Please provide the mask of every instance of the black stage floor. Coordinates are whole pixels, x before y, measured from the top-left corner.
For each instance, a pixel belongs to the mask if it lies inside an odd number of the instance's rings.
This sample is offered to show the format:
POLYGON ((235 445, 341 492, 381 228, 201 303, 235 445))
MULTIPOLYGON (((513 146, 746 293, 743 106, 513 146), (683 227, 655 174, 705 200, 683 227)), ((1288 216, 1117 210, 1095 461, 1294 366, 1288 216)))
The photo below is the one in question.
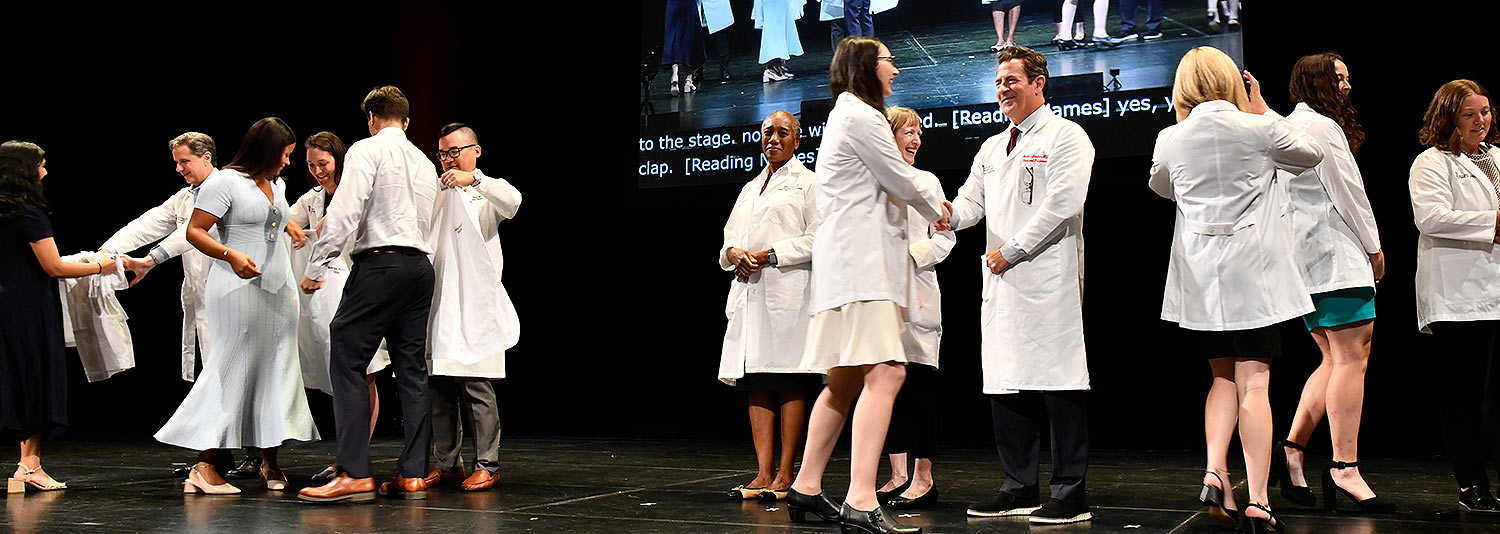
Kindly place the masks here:
MULTIPOLYGON (((243 494, 232 498, 181 494, 182 481, 169 473, 172 461, 186 461, 192 453, 147 441, 69 440, 47 447, 44 466, 72 487, 66 491, 8 496, 0 522, 0 531, 22 533, 128 532, 217 533, 346 532, 352 533, 439 532, 485 532, 696 533, 701 532, 816 533, 837 532, 833 525, 792 525, 781 507, 723 500, 723 491, 754 478, 753 454, 748 443, 695 441, 509 438, 502 443, 501 482, 490 492, 467 493, 447 488, 431 491, 425 501, 376 500, 373 504, 320 505, 299 501, 292 492, 273 494, 242 481, 243 494)), ((991 450, 948 450, 937 461, 936 476, 943 500, 938 506, 901 520, 931 532, 1026 532, 1233 532, 1216 524, 1195 505, 1202 459, 1193 453, 1095 451, 1089 471, 1090 497, 1096 520, 1072 525, 1034 527, 1024 520, 967 518, 964 505, 987 496, 999 485, 1000 465, 991 450)), ((1500 532, 1500 519, 1460 514, 1447 464, 1437 459, 1399 460, 1365 458, 1361 465, 1375 488, 1398 504, 1399 512, 1385 517, 1346 516, 1299 510, 1273 496, 1273 505, 1293 532, 1392 533, 1500 532)), ((323 442, 283 450, 283 466, 295 486, 326 465, 333 444, 323 442)), ((389 472, 401 445, 398 440, 376 438, 376 472, 389 472)), ((841 449, 824 484, 836 496, 847 486, 847 455, 841 449)), ((1235 494, 1239 503, 1246 499, 1242 479, 1235 494)))
MULTIPOLYGON (((762 66, 757 64, 758 40, 730 43, 729 70, 733 79, 721 84, 716 60, 710 58, 702 68, 707 79, 698 91, 678 97, 669 95, 670 72, 658 74, 652 84, 651 104, 655 114, 680 112, 679 127, 688 130, 730 125, 757 124, 773 110, 801 111, 801 101, 828 99, 828 66, 832 57, 827 23, 803 19, 798 25, 805 54, 787 61, 787 67, 797 77, 787 81, 762 83, 762 66)), ((883 32, 877 15, 876 35, 891 49, 901 73, 895 83, 895 93, 886 103, 920 109, 994 102, 995 54, 987 49, 997 40, 989 18, 948 24, 883 32)), ((1131 40, 1115 48, 1078 49, 1060 52, 1050 42, 1057 32, 1049 11, 1024 11, 1014 39, 1020 44, 1032 47, 1047 55, 1052 77, 1091 73, 1108 73, 1111 68, 1119 69, 1120 90, 1170 86, 1179 60, 1191 48, 1207 45, 1217 47, 1236 58, 1242 57, 1240 33, 1210 33, 1200 3, 1190 8, 1176 6, 1169 8, 1161 27, 1164 38, 1148 41, 1131 40)), ((1111 9, 1108 27, 1112 32, 1118 28, 1118 9, 1111 9)), ((1137 19, 1143 23, 1145 15, 1143 8, 1137 19)), ((1086 21, 1086 29, 1092 32, 1092 21, 1086 21)), ((1101 74, 1101 87, 1107 79, 1101 74)))

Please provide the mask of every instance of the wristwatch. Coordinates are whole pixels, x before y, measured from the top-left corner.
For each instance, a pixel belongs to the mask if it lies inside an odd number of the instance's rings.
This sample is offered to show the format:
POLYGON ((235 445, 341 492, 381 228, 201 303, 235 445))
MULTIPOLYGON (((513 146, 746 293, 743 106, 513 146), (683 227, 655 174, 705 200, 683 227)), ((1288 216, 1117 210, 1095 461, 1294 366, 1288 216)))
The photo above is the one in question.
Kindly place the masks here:
POLYGON ((778 262, 776 254, 774 249, 769 249, 767 256, 768 264, 771 266, 777 266, 778 262))

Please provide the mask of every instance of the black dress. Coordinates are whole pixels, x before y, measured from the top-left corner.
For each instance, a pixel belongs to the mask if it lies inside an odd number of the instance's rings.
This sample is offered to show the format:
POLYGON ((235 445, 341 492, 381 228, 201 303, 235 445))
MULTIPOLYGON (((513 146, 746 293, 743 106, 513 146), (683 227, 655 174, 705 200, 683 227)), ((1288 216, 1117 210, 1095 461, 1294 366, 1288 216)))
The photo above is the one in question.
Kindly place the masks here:
POLYGON ((52 228, 46 214, 39 208, 26 204, 18 215, 0 221, 0 423, 6 436, 19 442, 40 432, 48 441, 62 433, 67 421, 67 368, 64 358, 62 328, 55 281, 44 272, 30 246, 31 242, 52 237, 52 228))

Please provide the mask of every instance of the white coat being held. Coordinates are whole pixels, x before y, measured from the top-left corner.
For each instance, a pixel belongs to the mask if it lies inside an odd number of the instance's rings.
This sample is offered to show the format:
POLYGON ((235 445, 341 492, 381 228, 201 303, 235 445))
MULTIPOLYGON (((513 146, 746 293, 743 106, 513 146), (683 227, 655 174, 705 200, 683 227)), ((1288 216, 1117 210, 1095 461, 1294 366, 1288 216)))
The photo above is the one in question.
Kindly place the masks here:
POLYGON ((1007 155, 1010 129, 986 140, 973 161, 968 178, 954 199, 953 228, 962 229, 986 220, 986 250, 1001 248, 1019 251, 1023 256, 999 275, 993 275, 982 259, 976 263, 984 277, 981 311, 981 344, 985 394, 1003 394, 1026 390, 1086 390, 1090 388, 1081 311, 1083 275, 1083 213, 1095 152, 1089 136, 1075 123, 1055 115, 1045 103, 1012 128, 1021 129, 1015 148, 1007 155))
MULTIPOLYGON (((1429 324, 1440 321, 1472 321, 1500 319, 1500 245, 1495 244, 1497 212, 1500 208, 1495 189, 1485 173, 1467 157, 1430 147, 1416 158, 1410 170, 1409 187, 1415 225, 1419 231, 1415 285, 1418 329, 1430 334, 1429 324)), ((1496 161, 1500 161, 1500 150, 1491 145, 1480 145, 1496 161)))
MULTIPOLYGON (((953 229, 938 231, 913 208, 908 208, 907 238, 909 243, 908 250, 915 276, 918 307, 907 310, 907 329, 903 336, 903 344, 908 362, 938 368, 942 331, 941 295, 935 266, 947 258, 956 242, 953 229)), ((941 181, 930 172, 918 171, 924 188, 941 190, 941 181)))
POLYGON ((1382 251, 1376 223, 1360 172, 1344 132, 1334 120, 1319 113, 1305 103, 1299 103, 1287 119, 1314 139, 1324 151, 1325 158, 1316 166, 1298 174, 1280 171, 1279 178, 1284 180, 1292 202, 1291 224, 1296 256, 1307 290, 1313 294, 1357 287, 1375 287, 1370 256, 1382 251))
MULTIPOLYGON (((156 241, 161 242, 150 252, 158 264, 181 255, 184 276, 181 288, 180 303, 183 314, 180 350, 181 377, 187 381, 194 381, 197 355, 209 355, 210 341, 203 290, 212 260, 188 243, 186 237, 186 225, 192 214, 197 186, 183 187, 160 205, 145 212, 110 237, 99 249, 124 254, 156 241)), ((216 227, 210 227, 210 233, 217 232, 216 227)))
POLYGON ((747 373, 800 373, 809 371, 799 368, 809 321, 808 304, 814 234, 817 227, 814 197, 816 175, 793 157, 773 174, 764 169, 742 188, 723 231, 724 241, 719 251, 719 266, 727 272, 735 269, 726 256, 731 247, 753 252, 775 250, 777 264, 764 266, 746 281, 732 280, 725 309, 728 321, 721 354, 719 379, 732 386, 747 373))
POLYGON ((468 187, 443 189, 438 193, 433 214, 431 242, 434 249, 435 290, 428 335, 429 375, 497 379, 506 377, 505 350, 518 344, 520 327, 518 315, 501 281, 504 263, 499 237, 499 223, 515 217, 522 200, 521 193, 505 179, 487 176, 475 168, 473 184, 468 187), (447 209, 462 205, 462 214, 447 209), (482 248, 486 254, 473 254, 482 248), (456 204, 448 197, 458 197, 456 204))
POLYGON ((1215 100, 1196 105, 1185 120, 1160 132, 1154 149, 1149 187, 1159 195, 1174 200, 1177 209, 1161 317, 1189 330, 1214 331, 1247 330, 1267 326, 1309 313, 1314 309, 1293 254, 1292 232, 1281 214, 1286 202, 1275 182, 1277 168, 1298 174, 1318 164, 1325 154, 1313 138, 1271 110, 1262 116, 1243 112, 1226 100, 1215 100))

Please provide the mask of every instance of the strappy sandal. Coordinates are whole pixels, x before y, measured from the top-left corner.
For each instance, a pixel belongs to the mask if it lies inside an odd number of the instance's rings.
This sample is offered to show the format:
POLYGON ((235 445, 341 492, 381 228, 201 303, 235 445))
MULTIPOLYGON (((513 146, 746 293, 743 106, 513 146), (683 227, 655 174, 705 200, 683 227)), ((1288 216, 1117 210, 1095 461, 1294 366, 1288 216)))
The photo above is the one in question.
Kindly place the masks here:
POLYGON ((1239 511, 1228 509, 1224 506, 1226 493, 1233 489, 1225 489, 1226 483, 1215 471, 1205 471, 1218 480, 1220 485, 1216 487, 1205 483, 1200 493, 1199 502, 1208 507, 1208 514, 1222 524, 1233 526, 1239 522, 1239 511))
POLYGON ((1242 525, 1242 532, 1254 534, 1264 532, 1283 532, 1286 526, 1273 514, 1269 508, 1259 503, 1252 502, 1247 505, 1247 512, 1249 508, 1256 508, 1265 512, 1270 517, 1266 518, 1261 518, 1253 517, 1247 514, 1242 515, 1244 521, 1242 525))
POLYGON ((67 484, 58 481, 43 473, 46 478, 45 482, 39 482, 32 476, 43 468, 39 465, 34 468, 28 468, 23 464, 17 463, 23 473, 20 477, 8 478, 7 493, 17 493, 24 492, 28 487, 37 491, 53 491, 67 489, 67 484))

